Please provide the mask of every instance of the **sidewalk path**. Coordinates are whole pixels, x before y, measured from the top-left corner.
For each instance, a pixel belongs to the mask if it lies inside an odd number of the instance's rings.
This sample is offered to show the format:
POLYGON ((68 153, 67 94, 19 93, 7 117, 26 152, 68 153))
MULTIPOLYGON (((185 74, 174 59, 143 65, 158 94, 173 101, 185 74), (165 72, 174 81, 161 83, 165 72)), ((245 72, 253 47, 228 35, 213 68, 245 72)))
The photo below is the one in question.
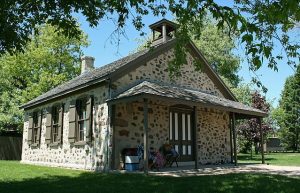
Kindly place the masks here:
POLYGON ((150 173, 151 175, 166 176, 182 177, 189 176, 213 175, 227 174, 234 173, 258 173, 267 174, 282 175, 296 177, 300 177, 300 167, 290 166, 280 166, 268 165, 256 164, 252 164, 250 165, 240 165, 236 166, 230 165, 224 165, 204 166, 198 169, 194 169, 190 166, 175 168, 177 167, 167 168, 166 168, 161 171, 151 171, 150 173))

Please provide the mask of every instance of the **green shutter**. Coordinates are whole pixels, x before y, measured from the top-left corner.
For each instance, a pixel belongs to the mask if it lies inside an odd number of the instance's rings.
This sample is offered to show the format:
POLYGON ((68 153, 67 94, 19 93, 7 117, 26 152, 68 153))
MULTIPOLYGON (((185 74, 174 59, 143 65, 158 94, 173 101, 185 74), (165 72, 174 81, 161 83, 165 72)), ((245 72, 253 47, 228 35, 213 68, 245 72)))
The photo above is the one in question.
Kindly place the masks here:
POLYGON ((92 119, 93 103, 93 96, 90 96, 87 101, 86 106, 87 114, 86 131, 86 141, 89 142, 92 140, 92 119))
POLYGON ((58 143, 62 143, 62 140, 63 136, 62 138, 63 124, 63 119, 64 111, 63 104, 61 104, 59 111, 58 130, 58 143))
POLYGON ((41 143, 40 142, 41 135, 42 121, 42 117, 43 115, 42 110, 38 112, 38 123, 37 138, 37 144, 41 143))
POLYGON ((28 144, 32 144, 32 135, 33 129, 32 131, 33 127, 33 115, 31 112, 29 115, 29 121, 28 132, 28 136, 27 140, 28 144))
POLYGON ((51 136, 52 120, 52 109, 50 106, 47 110, 46 121, 46 133, 45 140, 46 144, 50 144, 51 142, 51 136))
POLYGON ((75 101, 71 101, 70 103, 69 112, 69 131, 68 138, 70 143, 74 143, 76 140, 76 103, 75 101))

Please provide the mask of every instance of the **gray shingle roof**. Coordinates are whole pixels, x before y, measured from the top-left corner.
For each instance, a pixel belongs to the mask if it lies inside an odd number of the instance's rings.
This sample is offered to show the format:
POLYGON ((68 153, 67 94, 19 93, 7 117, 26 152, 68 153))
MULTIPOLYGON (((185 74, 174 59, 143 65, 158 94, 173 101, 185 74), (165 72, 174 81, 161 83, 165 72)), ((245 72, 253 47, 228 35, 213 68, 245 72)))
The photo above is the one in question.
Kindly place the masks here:
MULTIPOLYGON (((87 72, 82 74, 67 82, 62 84, 43 94, 23 105, 19 108, 28 108, 62 96, 73 92, 107 80, 115 75, 120 72, 124 71, 131 66, 138 65, 146 60, 153 55, 158 54, 162 52, 166 49, 172 48, 176 41, 176 38, 170 40, 165 43, 152 47, 130 55, 125 57, 106 65, 96 69, 87 72)), ((237 100, 231 92, 222 81, 218 75, 214 72, 200 52, 192 42, 190 42, 191 49, 194 49, 199 56, 204 62, 207 67, 208 71, 211 72, 211 76, 221 83, 220 86, 225 94, 227 94, 226 96, 233 100, 237 100)))
POLYGON ((206 93, 201 91, 184 88, 179 88, 178 86, 166 85, 162 83, 153 82, 148 81, 144 81, 133 87, 123 92, 118 94, 111 99, 111 101, 116 101, 119 99, 127 98, 140 95, 147 95, 159 97, 166 97, 172 99, 176 99, 198 103, 200 103, 204 106, 209 107, 215 107, 221 109, 246 115, 257 116, 262 117, 267 116, 267 113, 260 110, 243 104, 244 103, 237 102, 223 98, 218 97, 214 95, 206 93))
POLYGON ((141 51, 122 58, 104 66, 95 69, 84 73, 60 85, 41 95, 25 104, 21 106, 21 108, 25 108, 32 105, 51 99, 66 93, 75 89, 76 88, 80 87, 80 88, 90 83, 102 81, 110 74, 116 71, 127 64, 136 59, 144 55, 149 52, 150 49, 146 49, 141 51))

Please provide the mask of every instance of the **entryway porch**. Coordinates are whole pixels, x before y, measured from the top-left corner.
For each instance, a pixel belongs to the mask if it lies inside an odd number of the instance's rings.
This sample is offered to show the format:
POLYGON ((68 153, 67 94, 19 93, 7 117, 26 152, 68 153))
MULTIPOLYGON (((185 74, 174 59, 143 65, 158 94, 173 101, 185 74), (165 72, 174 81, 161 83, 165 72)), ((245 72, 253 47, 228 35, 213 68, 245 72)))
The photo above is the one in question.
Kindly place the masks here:
POLYGON ((150 147, 154 147, 158 150, 164 143, 172 144, 182 156, 182 161, 194 161, 194 168, 198 168, 200 164, 216 164, 237 163, 235 120, 239 118, 261 117, 266 116, 266 113, 234 101, 199 91, 167 85, 161 85, 157 83, 144 81, 120 93, 116 93, 114 97, 108 102, 112 113, 111 129, 113 131, 113 147, 112 160, 114 168, 119 168, 120 158, 120 152, 122 148, 136 147, 139 144, 144 144, 144 154, 143 161, 145 174, 149 171, 148 164, 150 147))

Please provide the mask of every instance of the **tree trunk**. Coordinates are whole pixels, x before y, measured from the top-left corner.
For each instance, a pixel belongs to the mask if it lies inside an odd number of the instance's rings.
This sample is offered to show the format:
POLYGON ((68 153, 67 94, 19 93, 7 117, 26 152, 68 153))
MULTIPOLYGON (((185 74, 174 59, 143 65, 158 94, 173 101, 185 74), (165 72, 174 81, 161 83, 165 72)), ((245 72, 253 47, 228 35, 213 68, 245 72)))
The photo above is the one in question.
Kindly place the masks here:
POLYGON ((250 149, 251 161, 253 159, 253 155, 252 142, 250 143, 251 145, 250 144, 250 149))
POLYGON ((298 151, 299 143, 299 128, 297 128, 298 126, 296 128, 296 138, 295 143, 296 141, 295 146, 295 151, 298 151))
POLYGON ((255 154, 257 155, 259 152, 259 143, 257 141, 255 144, 255 154))

